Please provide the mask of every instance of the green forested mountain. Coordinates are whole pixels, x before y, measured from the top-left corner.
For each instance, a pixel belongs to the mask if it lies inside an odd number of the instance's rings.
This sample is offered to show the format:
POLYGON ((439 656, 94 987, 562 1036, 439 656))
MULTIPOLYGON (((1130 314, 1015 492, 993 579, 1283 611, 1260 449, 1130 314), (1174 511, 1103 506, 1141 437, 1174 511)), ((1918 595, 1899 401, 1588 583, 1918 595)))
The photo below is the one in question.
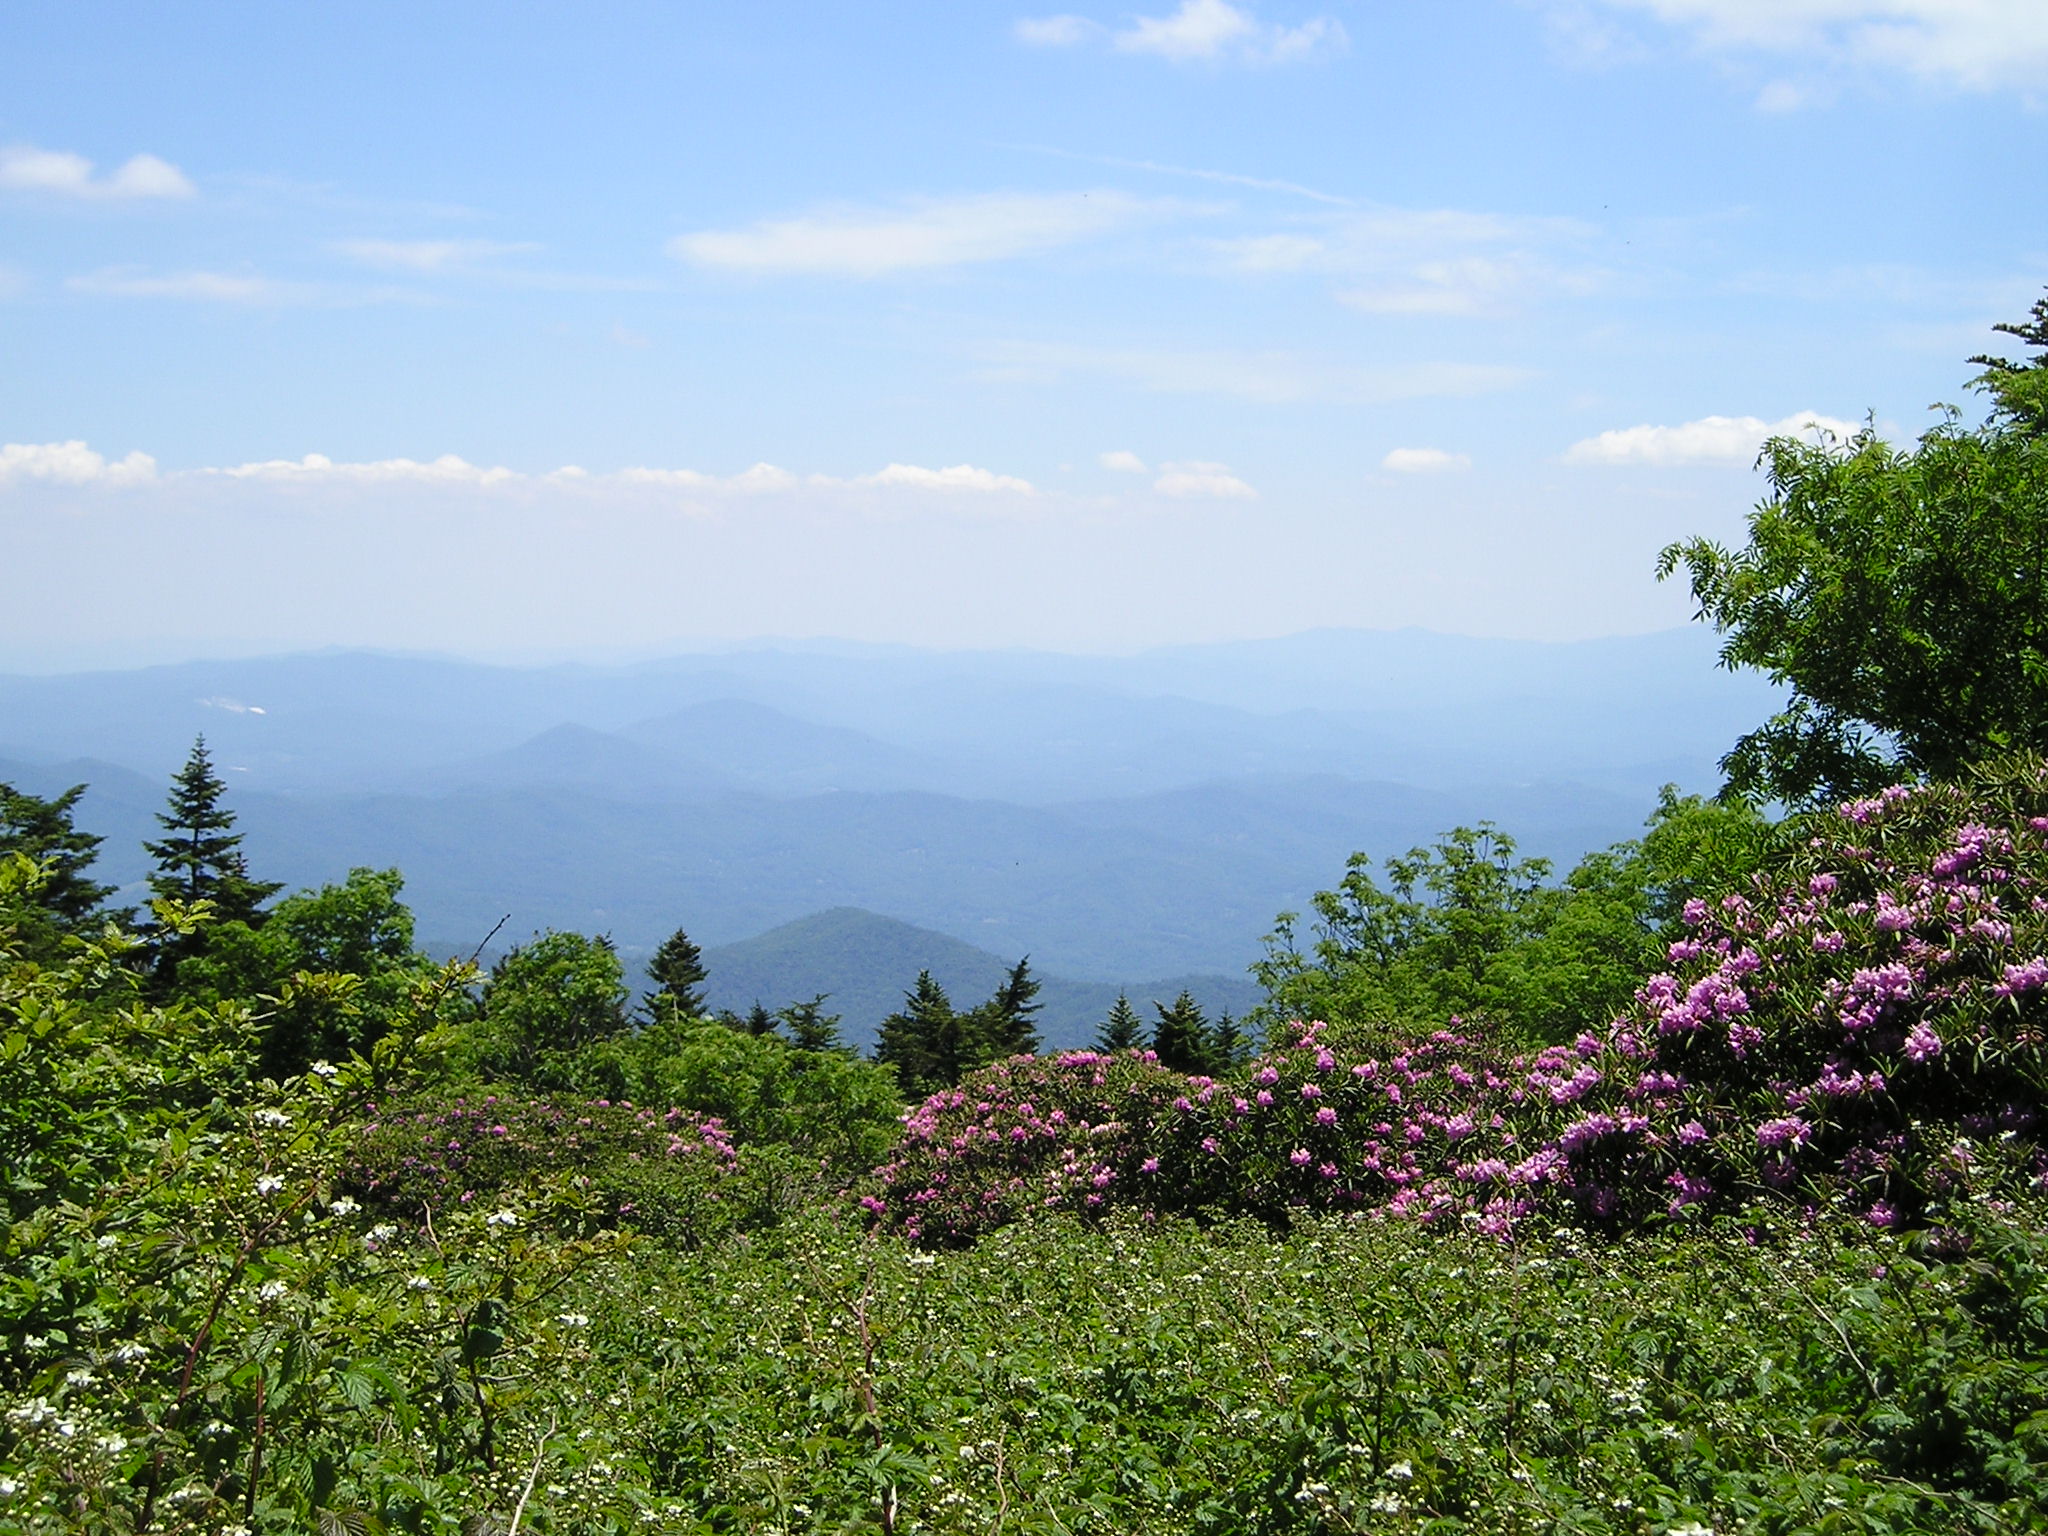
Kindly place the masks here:
MULTIPOLYGON (((866 1050, 881 1019, 902 1006, 906 990, 921 971, 929 971, 956 1003, 966 1007, 995 993, 1012 962, 944 934, 856 908, 842 907, 820 912, 744 941, 707 950, 704 959, 709 975, 705 990, 710 1007, 744 1013, 757 1000, 772 1008, 828 993, 827 1010, 841 1015, 846 1042, 866 1050)), ((1038 1028, 1049 1049, 1089 1044, 1120 991, 1116 984, 1076 980, 1040 971, 1038 1028)), ((1211 1014, 1223 1009, 1241 1015, 1258 1003, 1259 988, 1241 975, 1181 975, 1122 987, 1140 1009, 1152 1001, 1169 1002, 1185 989, 1199 998, 1211 1014)))

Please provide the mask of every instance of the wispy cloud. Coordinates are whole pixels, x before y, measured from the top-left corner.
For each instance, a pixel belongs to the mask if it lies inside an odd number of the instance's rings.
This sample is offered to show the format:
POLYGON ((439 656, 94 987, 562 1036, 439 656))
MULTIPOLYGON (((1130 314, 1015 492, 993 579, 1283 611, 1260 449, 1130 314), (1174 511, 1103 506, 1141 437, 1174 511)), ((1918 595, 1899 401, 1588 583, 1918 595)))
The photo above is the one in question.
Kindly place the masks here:
POLYGON ((1368 313, 1456 315, 1487 313, 1539 293, 1590 293, 1606 282, 1608 274, 1581 254, 1597 233, 1591 227, 1572 219, 1499 215, 1453 210, 1379 208, 1344 214, 1304 215, 1290 227, 1265 233, 1214 240, 1208 244, 1227 270, 1253 275, 1301 273, 1330 277, 1345 283, 1336 296, 1348 306, 1368 313))
POLYGON ((1003 144, 998 147, 1146 173, 1199 180, 1251 189, 1276 192, 1334 206, 1353 206, 1353 199, 1291 181, 1220 170, 1181 166, 1153 161, 1078 152, 1039 144, 1003 144))
POLYGON ((40 444, 0 443, 0 486, 31 481, 71 486, 103 485, 110 486, 134 485, 155 479, 156 461, 146 453, 132 452, 117 460, 110 460, 79 440, 40 444))
POLYGON ((1153 55, 1177 63, 1285 64, 1345 50, 1350 39, 1339 21, 1322 15, 1290 27, 1261 21, 1251 10, 1222 0, 1185 0, 1169 15, 1135 17, 1131 25, 1118 31, 1079 15, 1061 14, 1018 20, 1012 32, 1021 42, 1040 47, 1071 47, 1105 40, 1117 52, 1153 55))
POLYGON ((763 221, 740 229, 703 231, 675 237, 668 245, 669 255, 697 265, 738 271, 867 277, 1009 259, 1075 244, 1142 221, 1184 211, 1181 205, 1147 201, 1112 191, 1059 194, 995 194, 919 201, 899 208, 832 208, 787 219, 763 221))
POLYGON ((1278 404, 1315 400, 1368 403, 1435 397, 1469 397, 1514 387, 1532 376, 1528 370, 1505 365, 1432 362, 1364 368, 1296 352, 1107 348, 1037 343, 1012 343, 990 349, 986 355, 997 377, 1051 383, 1075 372, 1117 378, 1158 393, 1215 395, 1278 404))
POLYGON ((1859 430, 1857 423, 1809 412, 1799 412, 1771 423, 1754 416, 1735 417, 1712 415, 1674 426, 1648 424, 1606 431, 1572 444, 1563 455, 1566 463, 1589 465, 1629 465, 1673 466, 1752 461, 1767 438, 1824 434, 1846 439, 1859 430))
POLYGON ((93 160, 77 153, 44 149, 31 145, 0 146, 0 188, 43 193, 84 200, 133 200, 190 198, 197 189, 178 167, 152 154, 137 154, 106 175, 98 174, 93 160))
POLYGON ((1179 499, 1255 499, 1258 493, 1252 486, 1230 472, 1227 465, 1203 460, 1163 463, 1160 476, 1154 481, 1153 490, 1159 494, 1179 499))
POLYGON ((1385 455, 1381 466, 1391 472, 1410 475, 1438 473, 1468 469, 1471 461, 1467 455, 1434 448, 1395 448, 1385 455))
POLYGON ((354 262, 380 270, 430 274, 469 269, 483 262, 539 250, 538 245, 527 242, 498 242, 483 240, 433 239, 396 240, 388 239, 354 239, 336 242, 334 249, 354 262))
POLYGON ((279 282, 255 273, 195 270, 179 273, 159 274, 125 266, 68 278, 65 286, 74 292, 124 298, 159 298, 248 305, 282 304, 305 298, 312 291, 300 285, 279 282))
MULTIPOLYGON (((1789 56, 1823 65, 1895 70, 1968 90, 2037 89, 2048 66, 2048 6, 2037 0, 1594 0, 1610 10, 1645 15, 1685 34, 1700 48, 1717 53, 1789 56)), ((1812 89, 1782 82, 1783 90, 1767 89, 1759 105, 1782 111, 1800 103, 1797 93, 1812 89)))
POLYGON ((1144 474, 1149 472, 1148 467, 1140 456, 1128 450, 1105 451, 1098 455, 1098 462, 1103 468, 1120 473, 1144 474))

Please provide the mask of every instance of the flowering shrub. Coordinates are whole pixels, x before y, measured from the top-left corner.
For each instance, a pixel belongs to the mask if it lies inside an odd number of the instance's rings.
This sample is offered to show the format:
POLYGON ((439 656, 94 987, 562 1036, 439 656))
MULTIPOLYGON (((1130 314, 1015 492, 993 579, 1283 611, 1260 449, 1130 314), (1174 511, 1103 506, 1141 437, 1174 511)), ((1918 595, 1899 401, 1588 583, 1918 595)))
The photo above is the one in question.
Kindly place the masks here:
POLYGON ((562 1103, 487 1094, 480 1098, 431 1099, 386 1106, 363 1126, 344 1174, 347 1185, 368 1202, 409 1215, 492 1201, 506 1190, 546 1190, 585 1206, 600 1219, 673 1234, 721 1200, 721 1188, 738 1168, 739 1154, 722 1121, 676 1109, 664 1111, 602 1101, 562 1103))
POLYGON ((907 1119, 904 1141, 868 1209, 924 1240, 966 1240, 1031 1208, 1276 1211, 1294 1207, 1370 1210, 1434 1220, 1453 1215, 1495 1232, 1544 1207, 1602 1226, 1730 1208, 1762 1194, 1845 1199, 1877 1227, 1932 1219, 1962 1190, 2007 1172, 2046 1173, 2038 1141, 2048 1064, 2048 767, 2030 759, 1979 772, 1966 785, 1898 786, 1815 821, 1800 854, 1715 906, 1687 904, 1688 931, 1618 1020, 1533 1055, 1508 1058, 1453 1030, 1379 1053, 1350 1049, 1321 1023, 1294 1024, 1280 1045, 1227 1084, 1088 1053, 1004 1064, 930 1100, 907 1119))

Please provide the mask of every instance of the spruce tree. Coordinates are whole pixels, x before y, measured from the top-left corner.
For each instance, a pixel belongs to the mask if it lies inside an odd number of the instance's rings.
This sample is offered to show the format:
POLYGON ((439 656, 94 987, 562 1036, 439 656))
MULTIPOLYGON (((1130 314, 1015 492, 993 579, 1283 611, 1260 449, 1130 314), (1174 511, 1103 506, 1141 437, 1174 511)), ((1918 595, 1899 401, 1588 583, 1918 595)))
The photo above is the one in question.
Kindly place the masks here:
POLYGON ((896 1066, 899 1084, 907 1095, 917 1098, 958 1083, 964 1074, 987 1061, 970 1016, 956 1013, 943 988, 923 969, 906 997, 904 1008, 884 1019, 879 1029, 875 1061, 896 1066))
POLYGON ((168 812, 157 816, 168 836, 143 845, 158 867, 147 879, 154 897, 191 903, 205 899, 213 903, 216 922, 240 921, 252 927, 261 926, 261 905, 282 888, 282 884, 252 880, 239 846, 243 838, 232 831, 236 816, 221 804, 226 785, 215 773, 202 736, 197 739, 185 765, 173 779, 168 812))
POLYGON ((1252 1040, 1226 1009, 1220 1015, 1210 1032, 1212 1063, 1210 1070, 1217 1073, 1227 1072, 1243 1062, 1251 1054, 1252 1040))
POLYGON ((86 786, 78 784, 52 799, 42 799, 0 782, 0 859, 17 852, 43 865, 45 877, 32 899, 57 932, 77 933, 91 928, 98 909, 116 888, 89 880, 85 872, 95 860, 102 837, 77 830, 72 821, 73 811, 86 786))
POLYGON ((777 1015, 777 1019, 787 1031, 793 1044, 800 1050, 822 1053, 842 1053, 845 1049, 839 1030, 841 1015, 824 1013, 823 1006, 829 994, 821 994, 808 1001, 789 1005, 777 1015))
POLYGON ((656 951, 647 967, 647 974, 658 989, 649 999, 650 1011, 658 1017, 664 1014, 678 1014, 693 1017, 703 1016, 705 1003, 702 987, 707 977, 700 950, 679 927, 656 951))
POLYGON ((992 998, 975 1012, 975 1028, 988 1059, 993 1060, 1020 1055, 1035 1055, 1041 1048, 1041 1041, 1032 1019, 1042 1006, 1036 999, 1041 984, 1029 973, 1028 956, 1016 963, 992 998))
POLYGON ((1203 1073, 1213 1069, 1213 1044, 1208 1023, 1201 1009, 1189 992, 1182 991, 1171 1006, 1153 1004, 1158 1016, 1153 1045, 1161 1065, 1183 1072, 1203 1073))
POLYGON ((1116 1000, 1096 1035, 1095 1049, 1106 1054, 1114 1054, 1142 1047, 1144 1041, 1144 1030, 1141 1017, 1129 1002, 1127 995, 1120 991, 1116 1000))

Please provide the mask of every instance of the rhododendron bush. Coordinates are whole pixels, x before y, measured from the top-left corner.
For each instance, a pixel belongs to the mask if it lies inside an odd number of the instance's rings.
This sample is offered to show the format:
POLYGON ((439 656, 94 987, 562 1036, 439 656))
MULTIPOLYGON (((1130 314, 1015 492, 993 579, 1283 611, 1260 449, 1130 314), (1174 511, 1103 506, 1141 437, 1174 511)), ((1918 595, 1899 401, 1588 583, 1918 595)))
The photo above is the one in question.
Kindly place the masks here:
POLYGON ((1962 785, 1898 786, 1811 820, 1803 843, 1743 891, 1686 906, 1688 930, 1622 1016, 1541 1053, 1508 1057, 1465 1030, 1443 1030, 1391 1051, 1355 1050, 1320 1022, 1296 1023, 1251 1069, 1224 1082, 1169 1073, 1143 1057, 1079 1053, 1001 1064, 916 1109, 868 1209, 920 1240, 964 1240, 1034 1209, 1276 1212, 1299 1206, 1471 1222, 1496 1233, 1540 1210, 1603 1226, 1727 1210, 1759 1196, 1844 1201, 1875 1226, 1938 1220, 1957 1193, 2013 1176, 2038 1181, 2048 1012, 2048 768, 2032 758, 1977 771, 1962 785))

